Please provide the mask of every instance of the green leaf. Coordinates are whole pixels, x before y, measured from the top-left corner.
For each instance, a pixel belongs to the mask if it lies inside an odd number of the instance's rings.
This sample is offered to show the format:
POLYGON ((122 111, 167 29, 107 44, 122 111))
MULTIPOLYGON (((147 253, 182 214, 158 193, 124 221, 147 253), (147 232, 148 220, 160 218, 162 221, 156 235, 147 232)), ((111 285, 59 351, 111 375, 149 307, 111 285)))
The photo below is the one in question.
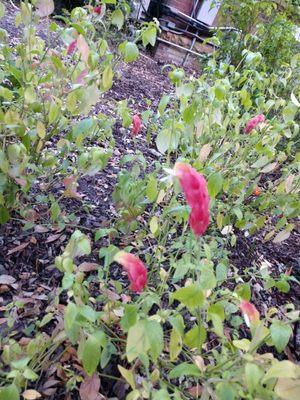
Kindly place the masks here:
POLYGON ((154 235, 156 234, 159 228, 159 224, 157 216, 153 216, 151 219, 149 224, 151 233, 154 235))
POLYGON ((137 318, 137 309, 136 305, 134 305, 126 304, 125 307, 124 311, 124 315, 121 319, 120 323, 122 328, 125 332, 128 332, 129 328, 136 324, 137 318))
POLYGON ((65 331, 70 340, 73 344, 76 343, 79 334, 80 326, 76 320, 78 314, 78 310, 77 306, 73 303, 69 302, 64 311, 64 325, 65 331))
POLYGON ((172 294, 172 298, 177 300, 183 304, 190 309, 194 309, 196 307, 200 307, 203 305, 204 299, 204 295, 202 291, 198 285, 194 284, 193 284, 186 287, 179 289, 175 292, 172 294))
POLYGON ((260 368, 255 364, 251 363, 247 363, 245 367, 245 376, 248 389, 251 394, 256 390, 259 385, 260 381, 264 374, 264 373, 261 368, 260 368))
POLYGON ((169 376, 170 379, 174 379, 185 376, 190 376, 197 377, 201 376, 201 373, 199 369, 196 365, 187 363, 188 362, 185 362, 177 366, 170 371, 169 376))
POLYGON ((162 129, 157 136, 156 141, 157 149, 158 149, 160 153, 164 154, 167 150, 172 151, 170 150, 175 150, 177 149, 179 144, 180 134, 179 132, 175 132, 168 129, 162 129))
POLYGON ((208 190, 210 197, 215 198, 217 195, 222 189, 223 183, 223 179, 222 175, 218 172, 214 172, 209 178, 208 183, 208 190))
POLYGON ((223 324, 221 317, 217 314, 212 313, 211 316, 210 315, 213 325, 213 329, 216 334, 220 337, 224 337, 223 324))
POLYGON ((72 235, 67 245, 64 253, 73 258, 75 257, 79 257, 85 255, 89 255, 91 252, 91 245, 89 237, 78 230, 76 230, 72 235))
POLYGON ((291 378, 296 379, 299 373, 299 371, 300 367, 290 361, 286 360, 278 362, 277 360, 276 360, 269 370, 268 370, 263 379, 263 383, 264 383, 271 379, 278 378, 291 378))
POLYGON ((200 351, 201 351, 203 343, 205 342, 206 338, 206 331, 204 327, 196 325, 186 333, 184 337, 184 343, 191 348, 196 348, 200 351))
POLYGON ((0 388, 0 400, 18 400, 20 399, 19 392, 16 386, 17 385, 12 384, 3 388, 0 388))
POLYGON ((216 385, 218 400, 232 400, 236 399, 237 393, 236 394, 236 389, 233 384, 232 384, 225 382, 221 382, 216 385))
POLYGON ((219 100, 223 100, 225 98, 226 94, 226 90, 224 86, 222 85, 216 85, 215 88, 215 95, 218 101, 219 100))
POLYGON ((279 321, 274 321, 270 327, 270 331, 272 340, 278 352, 282 352, 288 344, 290 337, 292 333, 292 329, 289 325, 285 324, 281 321, 277 320, 279 321))
POLYGON ((221 283, 227 279, 228 273, 228 269, 226 265, 221 263, 216 266, 216 276, 217 282, 221 283))
POLYGON ((91 132, 91 130, 94 124, 94 120, 91 118, 87 118, 80 121, 75 125, 74 125, 72 129, 72 133, 73 139, 74 139, 81 135, 86 134, 90 134, 91 132))
MULTIPOLYGON (((6 88, 2 86, 0 86, 0 97, 2 97, 7 101, 11 101, 13 98, 13 92, 6 88)), ((1 8, 1 2, 0 4, 0 10, 1 8)))
POLYGON ((132 362, 133 360, 149 350, 150 346, 145 321, 140 320, 133 326, 129 328, 126 346, 126 353, 128 362, 132 362))
POLYGON ((298 110, 298 107, 294 104, 295 103, 289 102, 287 106, 283 109, 283 117, 286 123, 289 122, 293 121, 298 110))
POLYGON ((173 71, 169 72, 168 76, 173 84, 177 84, 181 82, 184 78, 185 77, 185 73, 183 69, 181 68, 177 68, 179 69, 174 69, 173 71))
POLYGON ((242 283, 244 284, 239 284, 235 287, 235 291, 238 295, 240 297, 244 300, 249 301, 251 298, 251 291, 250 284, 248 283, 242 283))
POLYGON ((23 371, 23 376, 27 379, 33 381, 37 380, 39 377, 39 375, 35 373, 32 369, 29 368, 25 368, 24 373, 23 371))
POLYGON ((216 278, 214 273, 213 264, 212 262, 202 262, 201 265, 200 269, 201 273, 200 277, 199 284, 202 290, 207 290, 215 288, 217 283, 216 278))
POLYGON ((5 13, 5 7, 1 1, 0 6, 0 19, 2 19, 4 17, 5 13))
POLYGON ((151 320, 146 320, 146 331, 150 347, 149 351, 152 356, 154 361, 156 361, 161 353, 162 353, 164 344, 163 337, 163 331, 161 326, 157 321, 151 320))
POLYGON ((161 353, 163 349, 163 331, 160 325, 157 321, 151 320, 140 320, 133 326, 131 326, 128 333, 126 349, 127 358, 129 362, 133 361, 135 358, 140 357, 144 355, 149 351, 155 362, 161 353))
POLYGON ((166 108, 170 100, 170 96, 164 95, 161 99, 159 103, 158 108, 159 116, 162 116, 163 115, 166 108))
POLYGON ((53 315, 54 315, 53 313, 49 313, 44 316, 39 324, 39 326, 40 328, 46 325, 53 319, 53 315))
POLYGON ((159 390, 154 392, 153 395, 153 400, 170 400, 170 396, 166 389, 161 389, 159 390))
POLYGON ((290 290, 290 284, 285 280, 281 280, 279 281, 274 284, 277 289, 284 293, 288 293, 290 290))
POLYGON ((249 340, 244 338, 245 339, 237 340, 233 340, 233 345, 239 349, 244 350, 242 351, 248 352, 250 346, 250 342, 249 340))
POLYGON ((136 384, 135 386, 135 381, 134 376, 132 370, 128 370, 123 367, 120 365, 118 365, 118 368, 122 376, 131 387, 134 391, 136 384))
POLYGON ((154 26, 142 31, 142 38, 143 46, 146 47, 149 43, 153 46, 155 46, 156 38, 157 34, 157 30, 154 26))
POLYGON ((101 354, 101 349, 99 341, 97 337, 93 335, 89 335, 88 339, 86 341, 83 346, 82 353, 82 360, 84 369, 86 373, 91 377, 96 370, 100 360, 101 354))
POLYGON ((113 82, 113 78, 114 74, 112 69, 111 66, 108 66, 104 69, 102 77, 102 81, 103 89, 105 90, 109 90, 112 86, 113 82))
POLYGON ((58 118, 60 114, 60 109, 57 104, 53 101, 50 104, 49 112, 48 117, 49 124, 53 124, 58 118))
POLYGON ((124 48, 123 54, 125 63, 126 62, 131 62, 136 61, 139 56, 139 52, 138 48, 136 44, 132 42, 127 42, 124 48))
POLYGON ((169 349, 170 357, 170 361, 172 362, 176 360, 181 352, 183 343, 182 337, 180 333, 178 330, 173 328, 170 335, 169 349))
POLYGON ((120 9, 116 9, 111 15, 111 23, 117 27, 119 31, 122 27, 124 23, 124 17, 123 13, 120 9))
POLYGON ((23 358, 16 360, 15 360, 11 362, 11 366, 15 369, 21 370, 25 369, 25 368, 28 364, 30 360, 30 357, 23 357, 23 358))
POLYGON ((151 175, 147 184, 146 190, 146 194, 150 202, 154 202, 156 199, 158 194, 157 179, 154 177, 152 176, 151 175))
POLYGON ((3 206, 0 206, 0 224, 4 224, 9 221, 10 217, 9 212, 7 208, 3 206))

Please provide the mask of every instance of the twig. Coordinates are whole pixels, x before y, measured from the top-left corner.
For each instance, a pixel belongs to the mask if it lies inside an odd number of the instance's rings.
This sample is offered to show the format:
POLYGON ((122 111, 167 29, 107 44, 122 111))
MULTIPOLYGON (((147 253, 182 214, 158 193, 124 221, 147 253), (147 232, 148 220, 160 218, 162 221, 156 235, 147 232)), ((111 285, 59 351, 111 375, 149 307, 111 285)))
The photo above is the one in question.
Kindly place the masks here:
POLYGON ((19 8, 14 4, 12 0, 9 0, 10 3, 15 10, 19 10, 19 8))

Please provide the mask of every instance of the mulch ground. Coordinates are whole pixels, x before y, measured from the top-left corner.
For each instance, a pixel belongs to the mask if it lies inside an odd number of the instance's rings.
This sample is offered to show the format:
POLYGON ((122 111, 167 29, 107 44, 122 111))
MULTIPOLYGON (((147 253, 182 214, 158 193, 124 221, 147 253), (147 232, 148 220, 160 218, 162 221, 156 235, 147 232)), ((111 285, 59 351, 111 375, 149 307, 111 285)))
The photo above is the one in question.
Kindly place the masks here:
MULTIPOLYGON (((67 226, 62 230, 47 226, 37 219, 35 228, 24 230, 24 223, 16 218, 0 228, 0 335, 10 335, 17 340, 24 336, 30 338, 34 333, 34 323, 41 318, 51 307, 61 281, 61 274, 53 265, 55 256, 61 254, 75 228, 67 226), (13 326, 8 327, 5 313, 9 304, 18 300, 24 304, 24 308, 12 310, 13 326)), ((113 207, 111 197, 120 167, 120 160, 124 155, 135 151, 129 129, 122 128, 117 122, 112 133, 117 144, 106 168, 94 177, 80 178, 78 192, 83 194, 84 208, 79 201, 68 199, 67 206, 76 216, 76 220, 71 223, 92 237, 98 227, 109 227, 116 216, 116 211, 113 207)), ((120 79, 116 80, 112 88, 95 107, 95 112, 105 112, 113 115, 116 101, 127 99, 130 107, 136 114, 147 110, 147 99, 151 99, 151 108, 155 111, 162 94, 172 91, 166 72, 162 72, 162 66, 144 54, 137 62, 130 64, 122 64, 120 68, 120 79)), ((248 238, 242 232, 238 233, 237 246, 231 249, 231 263, 241 271, 250 267, 259 268, 262 262, 267 262, 274 277, 284 274, 292 275, 300 280, 300 228, 298 224, 287 241, 276 245, 272 241, 264 242, 263 232, 248 238)), ((276 289, 264 290, 262 281, 258 279, 252 281, 254 293, 252 295, 257 307, 262 311, 271 306, 280 308, 289 302, 299 308, 300 289, 296 282, 290 282, 291 290, 288 294, 281 293, 276 289)), ((143 154, 149 165, 160 160, 154 144, 147 145, 145 137, 145 128, 137 138, 137 147, 143 154)), ((300 357, 300 327, 296 324, 286 357, 294 360, 300 357)), ((16 44, 17 37, 13 21, 15 10, 9 6, 9 14, 0 24, 1 28, 7 29, 13 38, 12 46, 16 44)), ((99 262, 98 255, 99 248, 107 243, 99 241, 94 246, 92 255, 88 258, 89 262, 99 262)), ((56 393, 48 398, 65 399, 65 395, 56 393)))

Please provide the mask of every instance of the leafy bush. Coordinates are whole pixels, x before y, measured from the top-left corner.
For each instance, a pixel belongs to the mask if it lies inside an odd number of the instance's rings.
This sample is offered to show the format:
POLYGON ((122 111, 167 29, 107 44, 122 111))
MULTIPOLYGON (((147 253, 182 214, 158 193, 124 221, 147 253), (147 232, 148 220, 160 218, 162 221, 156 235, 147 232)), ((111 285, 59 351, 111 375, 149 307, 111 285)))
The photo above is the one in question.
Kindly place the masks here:
MULTIPOLYGON (((279 51, 278 69, 270 71, 271 56, 264 47, 265 56, 252 49, 241 49, 239 64, 235 66, 212 55, 200 77, 187 76, 182 69, 172 69, 169 74, 174 89, 161 98, 157 111, 146 110, 141 117, 132 117, 125 99, 116 106, 116 113, 126 129, 132 126, 133 153, 124 156, 112 197, 116 210, 116 220, 92 233, 100 246, 98 253, 90 236, 76 229, 61 254, 52 261, 63 276, 57 295, 29 339, 19 343, 13 330, 12 337, 1 338, 0 399, 19 400, 21 391, 24 399, 41 398, 37 389, 40 377, 53 363, 66 382, 66 392, 73 392, 80 386, 79 395, 84 400, 83 387, 90 397, 99 398, 100 378, 122 380, 125 384, 122 396, 128 399, 248 399, 293 400, 299 397, 300 370, 298 365, 283 358, 300 313, 291 302, 278 307, 255 303, 256 289, 253 285, 259 280, 259 290, 269 297, 289 292, 291 283, 300 284, 290 273, 274 273, 266 261, 258 260, 252 265, 246 258, 241 269, 231 263, 229 252, 236 246, 238 235, 247 237, 259 231, 265 243, 273 239, 274 247, 290 237, 299 213, 299 160, 300 56, 279 51), (142 122, 148 127, 147 140, 156 144, 160 157, 156 163, 148 165, 143 154, 136 149, 142 122), (44 335, 43 328, 55 320, 59 321, 55 329, 44 335), (61 359, 69 350, 68 366, 61 367, 61 359), (126 277, 121 279, 118 268, 122 268, 126 277), (107 368, 116 367, 108 376, 107 368), (97 275, 87 276, 93 270, 97 275), (279 68, 284 62, 288 67, 279 68)), ((137 40, 153 44, 158 30, 153 22, 145 25, 136 34, 135 41, 124 40, 122 27, 127 7, 107 10, 107 23, 89 9, 75 8, 63 28, 54 22, 50 23, 51 32, 60 38, 61 50, 51 49, 49 44, 36 35, 37 18, 29 4, 23 3, 16 23, 24 25, 23 41, 13 50, 7 41, 1 46, 0 71, 1 77, 0 188, 1 220, 6 222, 13 207, 25 215, 27 198, 37 186, 49 192, 55 179, 64 182, 64 197, 77 197, 77 179, 82 174, 94 175, 106 165, 114 144, 111 132, 114 121, 103 114, 91 115, 92 107, 112 85, 116 62, 122 59, 129 62, 138 58, 137 40), (119 38, 118 49, 110 49, 115 38, 119 38)), ((11 329, 19 309, 24 306, 21 300, 13 300, 6 308, 7 326, 11 329)), ((46 198, 53 221, 58 220, 60 212, 59 201, 51 194, 46 198)), ((247 18, 253 5, 261 10, 259 1, 242 1, 247 18)), ((269 35, 283 20, 279 19, 263 33, 269 35)))
POLYGON ((290 59, 293 54, 297 53, 298 44, 295 37, 297 18, 295 20, 295 8, 292 4, 287 4, 283 7, 280 2, 270 1, 245 0, 241 2, 237 2, 232 0, 225 0, 221 6, 224 23, 228 24, 236 28, 236 31, 226 32, 220 32, 219 36, 221 40, 220 52, 221 58, 227 58, 232 64, 238 64, 241 59, 243 49, 255 51, 259 51, 262 55, 266 64, 267 69, 271 71, 279 67, 290 59))
MULTIPOLYGON (((91 9, 76 8, 71 12, 70 19, 64 19, 66 27, 52 21, 48 28, 52 43, 48 43, 37 35, 36 27, 39 17, 47 15, 53 11, 53 3, 48 1, 37 4, 36 10, 30 3, 21 3, 21 9, 16 18, 16 25, 23 30, 23 39, 14 50, 10 47, 6 31, 2 31, 3 41, 1 47, 2 58, 0 62, 1 80, 1 90, 0 183, 0 223, 8 222, 10 209, 17 209, 28 200, 33 186, 48 192, 58 177, 63 184, 64 177, 73 176, 75 182, 78 176, 85 174, 93 175, 105 166, 114 144, 111 135, 113 120, 100 113, 92 117, 88 116, 93 107, 100 99, 102 94, 111 88, 118 63, 122 60, 129 62, 138 59, 139 51, 136 42, 125 40, 122 35, 114 34, 114 47, 119 43, 119 52, 102 36, 98 36, 97 30, 104 28, 107 33, 111 28, 117 32, 124 24, 126 15, 122 11, 124 7, 130 12, 125 2, 107 12, 104 5, 100 15, 91 9), (61 52, 53 47, 56 40, 61 47, 61 52), (109 148, 105 148, 104 143, 110 136, 109 148), (89 154, 84 151, 88 145, 92 149, 89 154)), ((156 38, 156 24, 146 23, 136 40, 143 38, 144 45, 156 38)), ((57 203, 52 201, 51 209, 59 210, 57 203)), ((72 192, 65 190, 65 196, 73 196, 72 192)), ((52 219, 56 219, 59 212, 52 213, 52 219)))

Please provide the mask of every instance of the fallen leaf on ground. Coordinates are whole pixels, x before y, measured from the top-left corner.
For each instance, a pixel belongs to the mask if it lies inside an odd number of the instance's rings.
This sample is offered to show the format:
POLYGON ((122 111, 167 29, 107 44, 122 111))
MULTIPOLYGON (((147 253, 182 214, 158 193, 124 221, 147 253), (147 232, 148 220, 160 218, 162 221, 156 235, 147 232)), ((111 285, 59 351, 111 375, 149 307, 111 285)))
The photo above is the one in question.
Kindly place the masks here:
POLYGON ((27 400, 35 400, 41 398, 41 394, 35 390, 31 389, 27 390, 25 390, 22 394, 23 398, 27 400))
POLYGON ((4 275, 0 275, 0 284, 3 285, 10 285, 16 282, 16 280, 13 276, 2 274, 4 275))
POLYGON ((81 400, 100 400, 101 396, 99 392, 100 388, 100 379, 96 372, 91 377, 85 376, 84 380, 81 384, 79 390, 79 392, 81 400))
POLYGON ((24 250, 29 244, 29 242, 28 242, 21 244, 13 248, 8 251, 7 255, 10 255, 17 252, 24 250))
POLYGON ((45 243, 50 243, 55 241, 60 238, 61 234, 53 234, 55 235, 51 235, 46 239, 45 243))
POLYGON ((78 271, 83 272, 89 272, 97 270, 99 268, 99 264, 95 263, 83 262, 78 267, 78 271))
POLYGON ((41 225, 36 225, 34 230, 35 230, 36 233, 45 233, 49 231, 50 230, 46 227, 41 225))

